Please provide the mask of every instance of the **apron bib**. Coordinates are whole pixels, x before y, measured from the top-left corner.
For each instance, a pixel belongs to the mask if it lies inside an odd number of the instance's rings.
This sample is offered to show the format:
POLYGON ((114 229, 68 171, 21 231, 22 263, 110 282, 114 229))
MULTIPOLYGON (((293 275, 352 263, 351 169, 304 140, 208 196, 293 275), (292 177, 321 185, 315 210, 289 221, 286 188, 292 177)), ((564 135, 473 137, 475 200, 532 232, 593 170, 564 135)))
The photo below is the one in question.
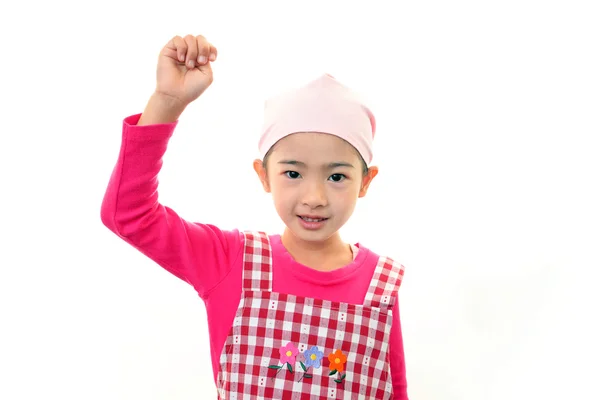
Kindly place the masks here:
POLYGON ((357 305, 272 292, 272 266, 271 249, 268 236, 264 233, 245 232, 245 243, 243 267, 243 294, 231 329, 221 354, 217 385, 219 399, 239 400, 248 399, 388 399, 392 397, 392 384, 390 372, 388 346, 392 322, 392 307, 404 273, 404 267, 385 257, 380 257, 363 304, 357 305))

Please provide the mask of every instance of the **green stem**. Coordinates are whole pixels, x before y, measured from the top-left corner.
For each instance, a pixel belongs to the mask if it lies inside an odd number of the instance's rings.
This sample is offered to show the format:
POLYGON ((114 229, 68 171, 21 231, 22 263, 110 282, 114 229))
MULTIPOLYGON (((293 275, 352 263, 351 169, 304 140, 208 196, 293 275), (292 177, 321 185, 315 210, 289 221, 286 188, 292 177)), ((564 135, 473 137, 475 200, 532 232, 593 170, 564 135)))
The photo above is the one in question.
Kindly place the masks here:
POLYGON ((277 374, 284 368, 282 367, 286 365, 284 363, 280 369, 278 369, 278 370, 274 376, 272 378, 273 382, 274 381, 277 375, 277 374))
POLYGON ((307 376, 305 375, 310 375, 309 378, 312 378, 312 374, 311 376, 308 371, 309 371, 310 367, 308 368, 307 369, 307 370, 303 372, 301 378, 296 382, 299 382, 307 376))

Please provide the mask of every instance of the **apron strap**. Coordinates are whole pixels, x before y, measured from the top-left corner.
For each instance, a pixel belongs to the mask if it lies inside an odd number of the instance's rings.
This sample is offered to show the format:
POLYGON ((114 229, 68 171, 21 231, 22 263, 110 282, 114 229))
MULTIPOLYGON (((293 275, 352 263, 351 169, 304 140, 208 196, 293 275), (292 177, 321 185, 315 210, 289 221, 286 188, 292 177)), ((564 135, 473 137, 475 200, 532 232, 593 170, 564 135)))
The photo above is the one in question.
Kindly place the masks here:
POLYGON ((380 308, 385 307, 391 307, 394 305, 396 296, 395 295, 399 290, 404 274, 404 266, 386 257, 380 257, 373 276, 364 302, 364 306, 380 308))
POLYGON ((268 235, 262 232, 247 231, 243 232, 245 239, 243 265, 243 290, 254 291, 272 291, 272 252, 268 235))

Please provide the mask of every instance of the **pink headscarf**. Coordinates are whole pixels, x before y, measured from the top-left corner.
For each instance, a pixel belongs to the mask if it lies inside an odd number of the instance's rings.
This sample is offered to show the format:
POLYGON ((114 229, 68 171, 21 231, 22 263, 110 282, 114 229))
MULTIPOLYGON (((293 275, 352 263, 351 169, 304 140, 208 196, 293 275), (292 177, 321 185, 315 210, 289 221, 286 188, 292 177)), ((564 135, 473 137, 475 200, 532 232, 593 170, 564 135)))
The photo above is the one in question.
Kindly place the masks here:
POLYGON ((259 150, 263 158, 271 147, 278 141, 288 135, 301 132, 317 132, 335 135, 345 140, 357 149, 368 165, 372 160, 372 145, 375 132, 375 120, 374 116, 367 106, 362 103, 357 95, 330 75, 326 74, 300 88, 276 96, 266 101, 264 115, 264 127, 262 135, 259 141, 259 150))

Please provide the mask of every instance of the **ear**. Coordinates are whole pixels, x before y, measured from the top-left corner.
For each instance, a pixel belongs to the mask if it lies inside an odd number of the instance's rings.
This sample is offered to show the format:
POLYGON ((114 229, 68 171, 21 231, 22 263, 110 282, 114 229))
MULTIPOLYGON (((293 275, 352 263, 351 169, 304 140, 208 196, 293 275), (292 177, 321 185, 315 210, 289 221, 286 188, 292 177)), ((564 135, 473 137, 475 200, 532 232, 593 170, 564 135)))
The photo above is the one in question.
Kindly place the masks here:
POLYGON ((363 177, 362 182, 361 188, 359 192, 359 198, 366 196, 369 186, 372 181, 378 173, 379 171, 378 167, 374 166, 370 167, 369 168, 367 174, 363 177))
POLYGON ((264 167, 263 165, 263 161, 259 159, 255 159, 253 163, 253 167, 258 176, 265 191, 265 192, 270 193, 270 185, 269 185, 267 172, 264 167))

